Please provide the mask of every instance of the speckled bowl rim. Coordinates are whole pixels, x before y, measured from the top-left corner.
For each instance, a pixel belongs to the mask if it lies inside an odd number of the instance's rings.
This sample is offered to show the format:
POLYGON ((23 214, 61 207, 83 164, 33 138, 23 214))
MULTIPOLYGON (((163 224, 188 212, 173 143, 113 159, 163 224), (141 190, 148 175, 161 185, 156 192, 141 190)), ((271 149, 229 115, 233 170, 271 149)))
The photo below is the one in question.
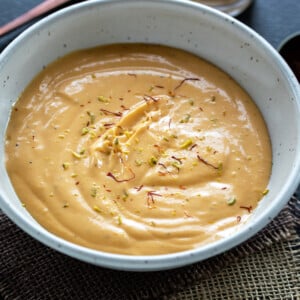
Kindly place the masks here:
MULTIPOLYGON (((10 219, 26 232, 33 237, 44 244, 60 252, 83 261, 99 266, 120 270, 135 271, 149 271, 170 269, 198 262, 224 252, 245 241, 251 237, 268 224, 280 211, 288 201, 296 189, 300 181, 300 153, 296 153, 295 166, 291 172, 289 179, 284 185, 282 190, 272 202, 268 210, 257 216, 255 221, 245 225, 236 233, 228 237, 199 248, 181 252, 169 254, 148 256, 136 256, 106 253, 101 251, 94 250, 71 243, 50 233, 39 226, 34 226, 27 220, 23 216, 20 212, 16 211, 11 203, 5 200, 0 197, 0 207, 10 219)), ((177 7, 193 9, 206 14, 213 18, 217 18, 225 23, 229 21, 236 23, 236 29, 253 38, 260 46, 269 53, 278 64, 290 85, 290 86, 296 96, 296 104, 300 112, 300 96, 299 85, 292 72, 276 50, 266 41, 254 31, 234 18, 200 4, 187 1, 173 0, 162 0, 156 2, 164 2, 177 7)), ((3 60, 9 59, 9 56, 13 54, 15 48, 17 47, 32 34, 42 28, 60 19, 77 12, 82 9, 89 9, 94 6, 102 5, 108 2, 117 4, 124 2, 120 0, 111 1, 107 0, 100 0, 96 1, 84 2, 61 10, 43 19, 29 28, 17 38, 4 50, 0 56, 0 67, 3 60)), ((296 122, 300 129, 300 117, 296 122)), ((298 139, 297 149, 300 149, 300 140, 298 139)), ((126 0, 129 2, 139 2, 136 0, 126 0)))

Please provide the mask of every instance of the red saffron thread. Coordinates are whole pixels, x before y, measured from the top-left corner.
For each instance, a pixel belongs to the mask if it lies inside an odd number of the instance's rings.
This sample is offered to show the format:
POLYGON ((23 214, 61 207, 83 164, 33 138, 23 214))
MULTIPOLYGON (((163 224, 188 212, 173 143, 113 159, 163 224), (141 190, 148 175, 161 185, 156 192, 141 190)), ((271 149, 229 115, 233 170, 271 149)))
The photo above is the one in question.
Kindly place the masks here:
POLYGON ((193 144, 189 149, 191 151, 192 150, 197 146, 199 146, 197 144, 193 144))
POLYGON ((182 164, 182 163, 181 159, 178 158, 174 156, 171 156, 171 158, 177 161, 181 164, 182 164))
POLYGON ((103 126, 108 128, 113 126, 114 125, 116 124, 114 123, 107 123, 103 124, 103 126))
POLYGON ((248 206, 240 206, 241 209, 245 209, 249 212, 247 213, 251 213, 252 209, 252 206, 246 207, 248 206))
POLYGON ((157 164, 163 167, 163 168, 167 170, 167 168, 163 163, 159 163, 157 164))
POLYGON ((215 166, 205 160, 198 155, 197 156, 198 160, 205 164, 206 165, 211 167, 217 170, 218 170, 218 167, 215 166))
POLYGON ((109 172, 106 174, 107 176, 112 178, 114 180, 119 183, 126 182, 133 180, 135 177, 135 173, 129 168, 130 173, 131 171, 132 176, 127 179, 119 179, 114 176, 111 172, 109 172))
POLYGON ((160 176, 164 176, 171 173, 169 171, 165 164, 161 163, 158 163, 158 165, 162 166, 166 171, 167 173, 162 172, 160 171, 158 172, 160 176))
POLYGON ((124 110, 128 110, 130 109, 126 107, 122 104, 120 107, 124 110))
POLYGON ((118 112, 116 113, 105 109, 101 109, 99 110, 105 114, 109 114, 114 115, 118 117, 122 117, 122 112, 118 112))
POLYGON ((148 95, 144 95, 143 99, 147 102, 149 101, 158 102, 159 99, 156 99, 155 97, 148 95))
POLYGON ((174 89, 175 92, 178 88, 179 88, 187 81, 200 81, 200 79, 198 78, 186 78, 182 80, 174 89))
POLYGON ((162 195, 161 194, 157 194, 156 191, 148 191, 147 194, 147 203, 149 207, 151 203, 153 204, 155 203, 154 198, 154 196, 158 197, 162 197, 162 195))
POLYGON ((136 187, 134 188, 138 191, 142 191, 140 190, 145 186, 143 185, 138 186, 140 187, 136 187))

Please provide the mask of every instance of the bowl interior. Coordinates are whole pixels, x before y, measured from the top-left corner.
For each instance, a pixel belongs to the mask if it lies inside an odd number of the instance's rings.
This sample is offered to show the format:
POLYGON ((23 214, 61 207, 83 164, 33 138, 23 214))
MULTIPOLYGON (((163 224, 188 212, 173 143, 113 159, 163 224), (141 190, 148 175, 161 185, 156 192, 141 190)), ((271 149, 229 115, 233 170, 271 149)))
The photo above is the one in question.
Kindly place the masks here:
POLYGON ((204 259, 233 247, 254 234, 279 212, 295 190, 299 182, 300 128, 299 87, 294 76, 282 59, 272 47, 254 32, 234 19, 230 17, 195 3, 184 1, 129 1, 93 1, 77 5, 61 11, 43 20, 29 29, 19 37, 1 54, 0 65, 0 82, 1 86, 0 103, 0 134, 2 142, 0 149, 1 160, 0 169, 0 206, 10 218, 26 231, 44 243, 58 250, 78 258, 95 264, 118 269, 133 270, 155 270, 176 267, 204 259), (14 192, 5 169, 4 146, 5 132, 12 105, 29 82, 47 64, 70 51, 104 44, 121 43, 136 42, 162 44, 187 50, 210 61, 231 75, 252 97, 263 114, 271 137, 273 154, 273 168, 269 186, 270 192, 260 203, 249 222, 237 233, 225 239, 198 249, 176 254, 147 257, 133 257, 121 255, 112 255, 95 251, 71 244, 53 236, 36 223, 23 207, 14 192))

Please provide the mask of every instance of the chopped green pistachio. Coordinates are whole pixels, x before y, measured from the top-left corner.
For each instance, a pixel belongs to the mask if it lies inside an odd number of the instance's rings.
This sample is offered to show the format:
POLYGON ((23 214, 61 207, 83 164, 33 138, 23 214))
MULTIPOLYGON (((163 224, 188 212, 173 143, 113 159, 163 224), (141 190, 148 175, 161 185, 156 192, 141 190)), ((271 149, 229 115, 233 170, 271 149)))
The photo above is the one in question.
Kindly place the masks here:
POLYGON ((178 162, 174 162, 173 161, 172 166, 178 170, 179 171, 180 170, 180 166, 178 162))
POLYGON ((179 137, 177 135, 173 134, 171 136, 172 138, 177 139, 179 137))
POLYGON ((123 150, 125 149, 121 150, 122 153, 127 155, 127 154, 131 153, 127 150, 123 150))
POLYGON ((110 101, 108 100, 110 99, 104 96, 98 96, 97 98, 99 102, 105 103, 109 103, 110 101))
POLYGON ((212 96, 211 99, 212 102, 215 102, 216 101, 216 97, 214 96, 212 96))
POLYGON ((126 192, 128 191, 123 191, 122 200, 125 201, 126 201, 126 200, 129 196, 130 195, 126 192))
POLYGON ((95 115, 92 113, 88 111, 87 113, 90 118, 90 123, 93 124, 95 123, 95 115))
POLYGON ((168 155, 164 150, 161 154, 161 156, 165 158, 169 156, 168 155))
POLYGON ((102 213, 102 210, 96 205, 94 205, 93 208, 93 210, 99 213, 102 213))
POLYGON ((192 145, 193 143, 192 139, 187 139, 186 141, 182 143, 179 147, 182 149, 185 149, 192 145))
POLYGON ((64 134, 60 134, 59 133, 58 138, 63 139, 65 138, 65 135, 64 134))
POLYGON ((81 135, 87 135, 85 134, 89 133, 89 131, 90 131, 88 127, 84 127, 83 129, 82 127, 81 135))
POLYGON ((193 99, 189 99, 189 103, 192 107, 194 104, 194 100, 193 99))
POLYGON ((140 166, 144 163, 140 160, 137 160, 136 158, 135 162, 136 166, 140 166))
POLYGON ((188 123, 191 117, 191 115, 190 114, 186 114, 183 119, 180 120, 180 123, 188 123))
POLYGON ((223 163, 219 163, 218 166, 218 170, 219 174, 221 174, 223 170, 223 163))
POLYGON ((69 203, 65 203, 63 206, 63 208, 68 208, 69 207, 69 203))
POLYGON ((268 194, 269 193, 269 189, 265 189, 262 193, 264 196, 268 194))
POLYGON ((163 137, 163 140, 167 142, 169 142, 169 139, 167 137, 163 137))
POLYGON ((132 136, 133 132, 131 131, 127 131, 127 129, 124 133, 128 139, 129 138, 132 136))
POLYGON ((236 198, 234 197, 232 197, 227 200, 227 204, 230 206, 234 205, 236 202, 236 198))
POLYGON ((96 135, 95 131, 90 131, 90 139, 93 139, 97 137, 97 133, 96 135))
POLYGON ((122 225, 122 219, 120 215, 118 217, 118 225, 122 225))
POLYGON ((77 177, 79 175, 75 173, 72 173, 71 176, 73 178, 77 177))
POLYGON ((98 191, 97 187, 93 186, 91 189, 91 192, 90 194, 94 199, 97 195, 98 191))
POLYGON ((65 161, 62 165, 63 169, 66 170, 70 167, 70 163, 66 162, 65 161))
POLYGON ((117 138, 115 138, 113 143, 114 143, 115 146, 119 145, 119 139, 117 138))
POLYGON ((26 204, 22 202, 22 207, 26 207, 26 204))
POLYGON ((72 154, 74 157, 79 159, 82 158, 82 157, 83 156, 78 153, 74 151, 72 151, 72 154))
POLYGON ((155 166, 156 165, 158 161, 156 157, 152 156, 149 160, 149 165, 151 166, 155 166))

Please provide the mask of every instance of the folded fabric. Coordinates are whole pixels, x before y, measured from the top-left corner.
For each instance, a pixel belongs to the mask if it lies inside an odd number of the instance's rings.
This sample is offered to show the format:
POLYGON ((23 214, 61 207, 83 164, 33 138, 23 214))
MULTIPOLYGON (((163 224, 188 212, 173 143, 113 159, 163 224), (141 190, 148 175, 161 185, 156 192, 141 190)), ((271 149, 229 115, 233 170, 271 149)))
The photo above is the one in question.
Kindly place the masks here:
POLYGON ((248 241, 222 254, 207 260, 188 266, 172 270, 146 273, 114 271, 84 263, 59 253, 39 243, 22 231, 0 211, 0 295, 6 300, 24 299, 28 300, 57 299, 107 299, 170 299, 171 295, 192 286, 219 271, 226 266, 255 252, 260 251, 274 243, 289 239, 295 232, 295 227, 300 215, 300 202, 296 197, 292 197, 288 204, 274 220, 264 229, 248 241))

